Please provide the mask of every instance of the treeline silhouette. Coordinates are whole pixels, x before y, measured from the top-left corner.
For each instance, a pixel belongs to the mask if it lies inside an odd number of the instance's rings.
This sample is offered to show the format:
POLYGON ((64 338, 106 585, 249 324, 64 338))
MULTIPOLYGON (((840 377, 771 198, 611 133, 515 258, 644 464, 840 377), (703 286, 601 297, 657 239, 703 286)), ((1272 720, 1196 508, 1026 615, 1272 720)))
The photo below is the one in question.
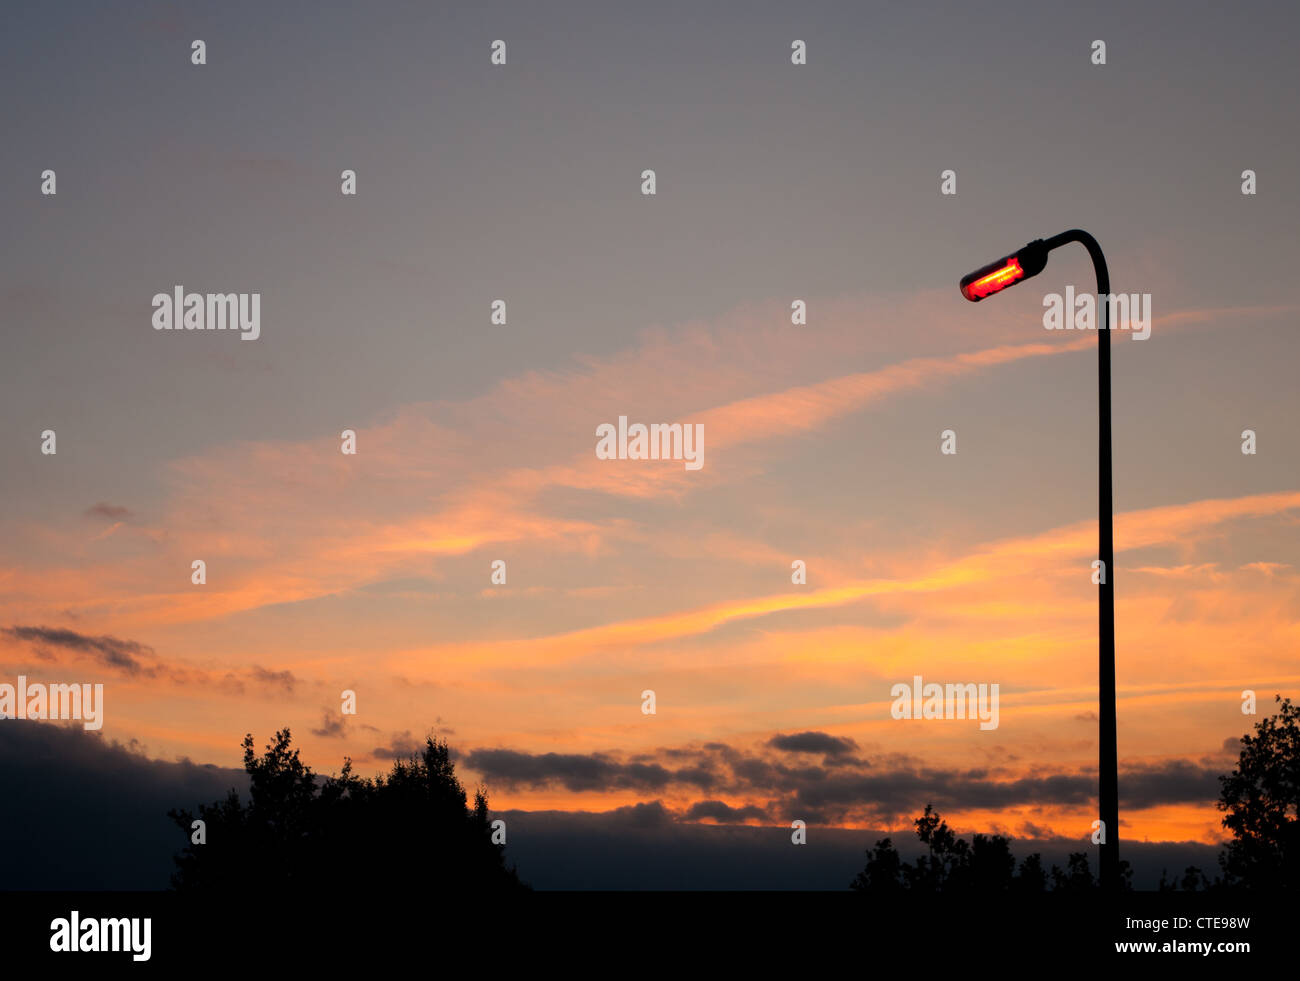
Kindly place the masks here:
POLYGON ((423 752, 394 762, 388 775, 365 779, 354 775, 347 759, 339 776, 320 778, 302 763, 287 728, 277 732, 261 757, 256 754, 251 733, 243 741, 244 767, 249 777, 249 800, 244 802, 232 788, 226 800, 200 806, 197 816, 186 810, 169 810, 169 815, 192 841, 176 858, 172 886, 185 892, 247 895, 258 887, 301 893, 319 890, 409 889, 414 883, 435 891, 498 893, 525 889, 513 868, 505 867, 504 846, 493 842, 486 794, 478 791, 470 808, 446 743, 427 738, 423 752), (203 822, 204 843, 195 843, 195 819, 203 822))
MULTIPOLYGON (((251 734, 243 739, 244 767, 249 777, 249 799, 244 802, 233 788, 225 800, 199 807, 197 817, 186 809, 168 812, 191 841, 175 859, 174 888, 188 892, 246 894, 259 886, 306 893, 317 889, 409 887, 413 882, 464 891, 496 893, 526 889, 504 858, 504 845, 494 843, 486 795, 478 790, 471 807, 445 743, 428 738, 423 752, 395 760, 388 775, 358 778, 346 759, 340 775, 321 778, 302 763, 286 728, 257 756, 251 734)), ((1242 737, 1237 767, 1221 778, 1218 806, 1233 837, 1219 857, 1220 872, 1213 880, 1193 865, 1175 880, 1162 873, 1159 889, 1198 892, 1240 890, 1294 891, 1300 883, 1300 709, 1279 697, 1280 709, 1242 737)), ((1065 867, 1045 868, 1040 852, 1016 862, 1006 836, 975 834, 970 842, 958 837, 929 804, 914 828, 926 851, 911 863, 903 861, 889 836, 876 842, 850 888, 876 894, 927 893, 1081 893, 1097 888, 1086 851, 1070 853, 1065 867)), ((1120 862, 1121 888, 1131 889, 1131 866, 1120 862)))
MULTIPOLYGON (((1097 886, 1084 851, 1069 854, 1066 870, 1053 864, 1049 872, 1044 866, 1041 853, 1030 854, 1017 866, 1009 841, 1005 836, 976 834, 970 842, 956 836, 931 806, 927 805, 923 816, 915 821, 916 834, 928 850, 913 863, 904 862, 889 836, 877 841, 874 848, 868 850, 866 866, 850 884, 851 889, 878 894, 910 892, 957 893, 1008 892, 1034 894, 1049 891, 1075 893, 1091 890, 1097 886)), ((1123 886, 1130 889, 1131 869, 1126 861, 1120 861, 1123 886)))
MULTIPOLYGON (((1238 763, 1231 773, 1219 777, 1220 793, 1216 808, 1227 813, 1222 823, 1234 836, 1219 857, 1220 871, 1212 881, 1198 866, 1188 866, 1180 878, 1172 879, 1163 870, 1158 891, 1219 892, 1251 891, 1294 892, 1300 885, 1300 708, 1276 695, 1280 711, 1256 723, 1255 734, 1242 736, 1238 763)), ((1064 870, 1055 865, 1045 871, 1040 852, 1027 856, 1017 867, 1007 837, 976 834, 970 843, 956 836, 929 804, 915 823, 916 834, 928 850, 913 863, 903 862, 890 837, 879 840, 867 853, 866 865, 850 885, 851 889, 877 894, 951 892, 1079 893, 1098 888, 1086 852, 1071 852, 1064 870)), ((1121 889, 1131 890, 1131 866, 1121 860, 1121 889)))

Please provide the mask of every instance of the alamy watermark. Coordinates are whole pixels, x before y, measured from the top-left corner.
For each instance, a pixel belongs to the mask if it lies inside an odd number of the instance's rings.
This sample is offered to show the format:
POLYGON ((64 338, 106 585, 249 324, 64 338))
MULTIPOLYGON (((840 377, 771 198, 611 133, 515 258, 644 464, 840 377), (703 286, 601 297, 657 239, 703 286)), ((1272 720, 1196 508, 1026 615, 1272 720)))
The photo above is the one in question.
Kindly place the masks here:
POLYGON ((1050 292, 1044 296, 1043 305, 1046 309, 1043 318, 1043 326, 1049 330, 1094 330, 1099 328, 1098 317, 1099 303, 1103 301, 1107 304, 1109 330, 1131 330, 1133 340, 1143 340, 1149 338, 1151 327, 1151 297, 1149 293, 1140 294, 1110 293, 1102 297, 1086 292, 1076 295, 1072 285, 1067 285, 1065 295, 1050 292))
POLYGON ((156 293, 152 299, 153 312, 152 325, 155 330, 239 330, 243 340, 256 340, 260 335, 260 293, 185 293, 183 286, 177 284, 171 293, 156 293))
POLYGON ((689 424, 628 424, 626 416, 619 416, 617 425, 606 423, 600 424, 596 430, 598 441, 595 448, 596 458, 603 460, 683 460, 687 470, 700 470, 704 462, 704 427, 703 423, 689 424))
POLYGON ((130 952, 135 962, 147 962, 151 956, 151 918, 125 917, 81 918, 78 910, 72 910, 67 918, 58 917, 50 922, 50 950, 54 952, 130 952))
POLYGON ((894 698, 890 714, 896 719, 979 719, 979 729, 986 731, 996 729, 999 723, 999 684, 953 684, 923 683, 922 676, 914 676, 912 685, 902 681, 892 687, 890 693, 894 698))
POLYGON ((103 724, 103 684, 28 684, 26 675, 18 675, 17 685, 0 684, 0 719, 35 720, 59 719, 66 720, 71 719, 82 720, 85 730, 99 730, 103 724))

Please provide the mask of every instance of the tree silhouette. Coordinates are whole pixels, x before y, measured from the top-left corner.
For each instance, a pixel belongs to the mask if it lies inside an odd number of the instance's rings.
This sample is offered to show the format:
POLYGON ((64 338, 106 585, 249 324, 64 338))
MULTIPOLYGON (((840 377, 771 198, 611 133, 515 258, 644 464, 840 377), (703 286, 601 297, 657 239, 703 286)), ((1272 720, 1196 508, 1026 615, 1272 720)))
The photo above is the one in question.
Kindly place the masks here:
POLYGON ((1281 704, 1279 712, 1256 723, 1255 735, 1243 735, 1238 763, 1229 775, 1219 777, 1221 789, 1217 807, 1227 813, 1221 824, 1235 836, 1219 859, 1225 885, 1270 890, 1295 890, 1300 879, 1300 709, 1275 695, 1281 704))
POLYGON ((928 846, 928 854, 919 857, 910 874, 908 868, 904 867, 904 877, 913 891, 937 891, 958 886, 962 881, 961 871, 970 861, 970 849, 966 842, 958 838, 934 810, 932 805, 927 804, 924 815, 916 820, 915 827, 918 838, 928 846))
POLYGON ((1031 853, 1021 863, 1016 877, 1013 881, 1013 887, 1016 892, 1029 894, 1046 892, 1047 886, 1047 873, 1043 866, 1041 854, 1037 853, 1031 853))
POLYGON ((975 834, 972 839, 970 860, 962 873, 970 882, 961 884, 967 889, 983 891, 1010 891, 1014 880, 1016 867, 1014 856, 1011 852, 1009 839, 1000 835, 987 836, 982 834, 975 834))
POLYGON ((1067 859, 1067 870, 1063 871, 1054 864, 1051 871, 1053 891, 1070 893, 1085 892, 1094 888, 1096 884, 1085 852, 1071 852, 1067 859))
MULTIPOLYGON (((371 889, 408 888, 414 882, 426 887, 480 893, 523 889, 514 869, 504 866, 504 846, 493 843, 486 795, 477 791, 472 809, 468 807, 466 791, 457 779, 447 743, 428 739, 422 753, 395 761, 389 774, 372 779, 355 777, 347 759, 338 777, 318 778, 300 759, 287 728, 278 732, 259 758, 251 734, 243 740, 244 767, 249 776, 249 801, 245 805, 233 788, 226 799, 199 807, 198 818, 205 823, 206 843, 190 843, 177 857, 172 883, 179 890, 209 893, 234 893, 262 887, 302 893, 326 888, 371 889)), ((188 811, 172 810, 169 815, 190 837, 195 816, 188 811)))
POLYGON ((899 894, 904 888, 902 873, 903 864, 898 852, 894 849, 891 838, 887 837, 878 841, 873 849, 867 849, 867 862, 863 871, 858 874, 850 886, 854 890, 871 892, 877 894, 899 894))

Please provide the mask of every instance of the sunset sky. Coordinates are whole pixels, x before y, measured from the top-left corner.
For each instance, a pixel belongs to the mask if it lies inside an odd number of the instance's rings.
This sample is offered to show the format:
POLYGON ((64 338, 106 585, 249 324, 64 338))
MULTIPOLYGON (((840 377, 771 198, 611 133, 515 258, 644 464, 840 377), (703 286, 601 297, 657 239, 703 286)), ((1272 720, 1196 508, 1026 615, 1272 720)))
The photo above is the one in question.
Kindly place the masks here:
POLYGON ((956 829, 1084 840, 1096 815, 1096 336, 1042 328, 1044 294, 1093 288, 1085 251, 1064 248, 1033 282, 976 305, 962 300, 958 278, 1033 239, 1082 226, 1106 249, 1114 290, 1151 294, 1151 337, 1112 337, 1120 840, 1220 841, 1216 777, 1235 762, 1243 689, 1257 692, 1261 714, 1300 689, 1300 411, 1297 256, 1296 10, 1282 5, 1119 4, 1097 11, 1016 7, 1014 31, 984 5, 746 4, 743 19, 716 5, 381 4, 344 13, 311 4, 154 4, 109 16, 33 8, 7 12, 0 82, 25 94, 3 105, 0 408, 0 681, 103 682, 106 737, 155 758, 238 766, 241 737, 289 726, 315 770, 378 772, 432 734, 450 740, 465 781, 487 787, 495 810, 601 811, 658 800, 678 821, 898 830, 932 801, 956 829), (196 292, 261 292, 261 336, 151 330, 151 297, 179 285, 196 292), (913 677, 1000 685, 1000 725, 892 719, 890 687, 913 677), (704 424, 704 465, 595 458, 597 426, 630 422, 704 424), (790 65, 791 40, 807 40, 808 65, 790 65), (190 65, 192 39, 207 41, 207 65, 190 65), (488 62, 495 38, 509 45, 505 67, 488 62), (39 194, 44 169, 57 171, 57 195, 39 194), (508 303, 507 325, 488 322, 494 299, 508 303), (351 168, 359 193, 340 195, 340 171, 351 168), (190 584, 192 560, 207 562, 207 585, 190 584), (357 692, 357 715, 339 714, 344 689, 357 692), (1107 64, 1090 63, 1092 40, 1107 40, 1107 64), (792 301, 807 302, 808 324, 791 325, 792 301), (340 453, 342 430, 357 432, 356 456, 340 453), (956 430, 958 453, 939 453, 943 430, 956 430), (1258 172, 1258 194, 1241 194, 1244 169, 1258 172), (57 431, 57 455, 40 453, 44 429, 57 431), (939 194, 945 169, 956 171, 957 195, 939 194), (657 195, 641 195, 644 169, 656 170, 657 195), (807 562, 807 585, 791 584, 792 561, 807 562), (1258 453, 1241 453, 1243 429, 1257 432, 1258 453))

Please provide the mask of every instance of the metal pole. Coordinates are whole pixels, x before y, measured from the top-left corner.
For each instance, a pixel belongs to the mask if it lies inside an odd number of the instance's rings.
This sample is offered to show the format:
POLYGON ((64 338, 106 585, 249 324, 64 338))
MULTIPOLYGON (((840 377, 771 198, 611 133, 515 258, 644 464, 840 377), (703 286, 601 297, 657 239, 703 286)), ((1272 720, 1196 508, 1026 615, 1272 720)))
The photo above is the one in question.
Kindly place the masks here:
POLYGON ((1074 228, 1044 242, 1049 250, 1072 241, 1083 244, 1092 259, 1096 278, 1100 320, 1098 356, 1099 428, 1099 559, 1103 564, 1104 578, 1099 587, 1099 795, 1100 820, 1104 823, 1105 837, 1100 849, 1100 877, 1103 890, 1111 894, 1119 890, 1118 776, 1116 714, 1112 460, 1111 387, 1108 295, 1110 291, 1108 269, 1100 246, 1089 233, 1074 228))

